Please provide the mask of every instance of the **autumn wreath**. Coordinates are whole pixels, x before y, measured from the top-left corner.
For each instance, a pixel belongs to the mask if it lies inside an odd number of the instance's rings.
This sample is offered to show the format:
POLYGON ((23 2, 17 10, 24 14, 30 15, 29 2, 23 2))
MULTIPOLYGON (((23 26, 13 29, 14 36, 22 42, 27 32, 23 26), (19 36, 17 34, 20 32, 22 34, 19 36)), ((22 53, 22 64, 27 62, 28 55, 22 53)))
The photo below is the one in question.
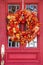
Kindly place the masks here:
POLYGON ((8 19, 7 30, 8 35, 11 41, 16 41, 21 43, 22 44, 26 43, 26 41, 30 42, 34 37, 35 39, 36 34, 37 36, 39 32, 40 22, 38 20, 37 16, 35 14, 28 10, 20 10, 20 11, 14 14, 10 13, 8 14, 7 19, 8 19), (24 26, 24 27, 23 28, 23 26, 24 26))

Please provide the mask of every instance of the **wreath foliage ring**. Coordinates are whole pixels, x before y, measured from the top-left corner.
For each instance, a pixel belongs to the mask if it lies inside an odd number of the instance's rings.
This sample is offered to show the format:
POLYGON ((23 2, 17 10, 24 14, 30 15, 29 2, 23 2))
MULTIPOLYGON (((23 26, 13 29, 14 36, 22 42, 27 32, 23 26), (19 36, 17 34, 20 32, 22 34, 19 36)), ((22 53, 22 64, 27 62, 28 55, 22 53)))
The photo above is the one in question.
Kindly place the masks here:
POLYGON ((33 13, 31 11, 25 10, 20 10, 20 11, 14 14, 10 13, 8 14, 7 19, 8 19, 7 30, 9 38, 11 41, 17 41, 21 43, 22 44, 23 44, 27 41, 30 42, 34 37, 35 39, 35 37, 39 32, 40 22, 38 20, 37 16, 33 13), (25 24, 26 29, 24 30, 21 28, 20 30, 20 26, 22 25, 23 25, 25 24), (20 25, 20 24, 21 24, 21 25, 20 25))

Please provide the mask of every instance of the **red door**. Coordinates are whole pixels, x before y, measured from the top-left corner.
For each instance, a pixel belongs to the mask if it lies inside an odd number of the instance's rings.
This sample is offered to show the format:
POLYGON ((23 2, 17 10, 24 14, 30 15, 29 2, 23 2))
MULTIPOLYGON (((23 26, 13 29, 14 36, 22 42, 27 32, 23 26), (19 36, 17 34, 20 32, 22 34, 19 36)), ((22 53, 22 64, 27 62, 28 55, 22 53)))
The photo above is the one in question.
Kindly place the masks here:
POLYGON ((43 42, 42 44, 43 40, 43 21, 42 23, 43 19, 42 17, 43 17, 42 13, 43 15, 43 1, 41 0, 0 0, 0 48, 1 48, 3 44, 5 48, 5 54, 3 59, 2 57, 0 61, 4 60, 4 64, 2 65, 43 65, 43 42), (8 13, 8 12, 12 12, 15 13, 15 12, 20 10, 21 9, 28 9, 29 11, 29 9, 33 12, 35 12, 35 14, 38 18, 41 24, 40 27, 40 36, 39 37, 37 36, 33 39, 35 40, 32 40, 29 44, 28 41, 26 45, 20 45, 20 43, 18 42, 12 42, 9 38, 7 34, 7 28, 6 30, 7 22, 6 17, 8 13))

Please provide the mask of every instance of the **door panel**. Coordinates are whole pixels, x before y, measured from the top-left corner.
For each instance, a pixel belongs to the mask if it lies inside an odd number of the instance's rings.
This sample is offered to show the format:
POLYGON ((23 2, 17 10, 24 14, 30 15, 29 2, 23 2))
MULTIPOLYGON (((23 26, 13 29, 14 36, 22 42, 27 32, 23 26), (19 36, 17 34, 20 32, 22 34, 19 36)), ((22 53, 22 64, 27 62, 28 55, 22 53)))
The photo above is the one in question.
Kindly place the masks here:
POLYGON ((38 56, 39 58, 39 54, 37 53, 13 53, 15 52, 11 53, 12 52, 8 53, 10 52, 6 53, 6 62, 11 62, 9 63, 14 62, 40 62, 38 56))
MULTIPOLYGON (((5 65, 43 65, 43 42, 42 44, 43 40, 43 14, 42 16, 43 10, 43 1, 41 0, 42 1, 36 0, 32 1, 34 0, 28 0, 30 1, 26 0, 24 2, 24 4, 26 8, 26 4, 30 4, 32 3, 35 4, 33 3, 38 4, 38 17, 41 24, 40 31, 40 35, 38 39, 37 47, 35 48, 26 48, 25 44, 24 46, 19 45, 21 46, 18 48, 16 48, 12 47, 14 48, 10 47, 12 48, 8 47, 8 39, 6 27, 7 24, 6 17, 8 13, 8 5, 10 4, 14 4, 12 5, 16 4, 14 5, 19 4, 20 5, 20 9, 22 9, 22 0, 5 0, 7 1, 3 0, 2 1, 0 0, 0 8, 1 6, 0 13, 1 11, 0 16, 1 14, 0 19, 0 32, 1 30, 0 35, 0 47, 1 49, 1 45, 4 44, 5 46, 5 56, 4 57, 5 65)), ((15 46, 15 45, 14 44, 14 46, 15 46)))

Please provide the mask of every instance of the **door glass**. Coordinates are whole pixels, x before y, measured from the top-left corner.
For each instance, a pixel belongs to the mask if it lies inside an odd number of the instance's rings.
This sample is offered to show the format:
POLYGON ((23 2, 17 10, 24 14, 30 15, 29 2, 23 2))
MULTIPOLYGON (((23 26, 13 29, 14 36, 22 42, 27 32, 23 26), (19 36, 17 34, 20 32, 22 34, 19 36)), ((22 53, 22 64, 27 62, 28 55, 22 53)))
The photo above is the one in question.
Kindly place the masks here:
POLYGON ((14 13, 20 9, 20 6, 19 5, 9 4, 8 7, 8 12, 14 13))
POLYGON ((36 17, 38 13, 38 5, 36 4, 27 4, 26 7, 27 10, 30 10, 35 13, 36 17))
POLYGON ((12 40, 8 39, 9 45, 9 47, 13 47, 17 48, 18 47, 19 48, 20 47, 20 43, 18 42, 10 41, 12 40))
POLYGON ((30 47, 37 48, 37 36, 30 42, 26 41, 27 45, 26 43, 26 47, 30 47))
MULTIPOLYGON (((17 12, 20 8, 20 7, 17 3, 16 5, 14 4, 9 4, 8 7, 8 11, 9 13, 13 13, 17 12)), ((8 37, 8 46, 11 47, 17 48, 20 47, 20 43, 16 41, 12 41, 11 42, 10 37, 8 37)))
MULTIPOLYGON (((27 4, 26 7, 26 9, 31 11, 34 12, 35 15, 38 16, 38 8, 37 4, 27 4)), ((33 48, 37 48, 37 36, 30 42, 26 41, 27 45, 26 43, 26 47, 31 48, 29 47, 33 48)))

